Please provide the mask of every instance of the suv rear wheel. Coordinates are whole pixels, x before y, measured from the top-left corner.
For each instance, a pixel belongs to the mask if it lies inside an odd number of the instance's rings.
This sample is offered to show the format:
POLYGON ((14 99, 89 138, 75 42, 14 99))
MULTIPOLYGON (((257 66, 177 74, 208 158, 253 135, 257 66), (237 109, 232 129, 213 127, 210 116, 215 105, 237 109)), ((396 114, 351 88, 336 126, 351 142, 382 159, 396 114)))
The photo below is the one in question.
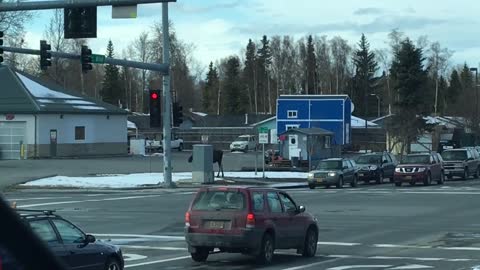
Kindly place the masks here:
POLYGON ((343 178, 344 177, 340 176, 336 185, 336 188, 340 189, 343 188, 343 178))
POLYGON ((351 183, 350 182, 351 187, 357 187, 358 183, 358 180, 357 175, 354 175, 354 176, 351 183))
POLYGON ((431 185, 432 180, 431 175, 430 173, 427 173, 427 176, 425 180, 424 181, 424 185, 427 186, 431 185))
POLYGON ((268 234, 265 234, 262 240, 261 249, 260 247, 260 252, 257 256, 257 259, 259 263, 265 264, 269 264, 272 262, 274 253, 274 241, 272 236, 270 233, 266 233, 268 234))
POLYGON ((382 171, 381 170, 376 181, 376 184, 382 184, 384 179, 384 175, 382 171))
POLYGON ((209 251, 207 248, 203 247, 197 247, 195 252, 192 252, 191 254, 191 258, 196 262, 205 262, 207 259, 209 255, 209 251))
POLYGON ((443 170, 440 175, 440 177, 438 181, 437 180, 437 184, 442 185, 445 183, 445 176, 443 170))
POLYGON ((461 178, 464 180, 468 180, 469 175, 468 170, 468 168, 465 168, 463 177, 461 178))

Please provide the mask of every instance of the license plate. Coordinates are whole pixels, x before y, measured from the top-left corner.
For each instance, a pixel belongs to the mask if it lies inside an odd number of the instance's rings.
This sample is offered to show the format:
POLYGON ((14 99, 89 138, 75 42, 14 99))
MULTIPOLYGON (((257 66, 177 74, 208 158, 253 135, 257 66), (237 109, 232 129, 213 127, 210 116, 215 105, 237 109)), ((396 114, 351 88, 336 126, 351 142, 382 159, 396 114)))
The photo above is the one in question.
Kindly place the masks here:
POLYGON ((365 175, 361 173, 360 172, 359 176, 362 177, 365 175))
POLYGON ((320 183, 324 180, 322 178, 318 178, 315 180, 319 183, 320 183))
POLYGON ((219 229, 223 229, 225 226, 225 222, 221 221, 209 221, 208 226, 210 228, 219 229))
POLYGON ((412 176, 406 176, 407 181, 408 180, 411 180, 412 178, 412 176))

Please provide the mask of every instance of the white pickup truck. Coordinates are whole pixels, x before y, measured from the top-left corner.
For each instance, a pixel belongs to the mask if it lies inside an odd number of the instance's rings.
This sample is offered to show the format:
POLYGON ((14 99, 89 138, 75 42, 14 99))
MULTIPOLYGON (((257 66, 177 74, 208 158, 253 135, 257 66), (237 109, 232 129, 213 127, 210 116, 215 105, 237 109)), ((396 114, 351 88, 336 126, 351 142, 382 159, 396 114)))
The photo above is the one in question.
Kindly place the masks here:
MULTIPOLYGON (((145 147, 147 151, 148 152, 163 151, 162 141, 154 140, 146 140, 145 143, 145 147)), ((172 138, 171 143, 171 148, 173 149, 177 149, 178 151, 182 151, 183 149, 183 143, 184 143, 183 139, 177 138, 172 138)))

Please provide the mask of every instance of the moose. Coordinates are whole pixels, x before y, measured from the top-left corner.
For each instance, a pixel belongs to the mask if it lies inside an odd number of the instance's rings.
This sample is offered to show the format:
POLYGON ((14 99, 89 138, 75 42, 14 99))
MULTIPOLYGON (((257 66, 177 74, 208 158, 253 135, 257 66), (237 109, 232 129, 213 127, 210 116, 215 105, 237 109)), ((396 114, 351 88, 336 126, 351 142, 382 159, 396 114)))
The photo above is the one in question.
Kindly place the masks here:
MULTIPOLYGON (((223 155, 223 151, 221 150, 214 149, 213 152, 213 164, 217 163, 219 168, 219 170, 217 176, 218 177, 220 177, 220 172, 222 173, 222 177, 224 177, 224 172, 222 164, 223 155)), ((191 163, 193 160, 193 155, 192 155, 188 158, 188 162, 191 163)))

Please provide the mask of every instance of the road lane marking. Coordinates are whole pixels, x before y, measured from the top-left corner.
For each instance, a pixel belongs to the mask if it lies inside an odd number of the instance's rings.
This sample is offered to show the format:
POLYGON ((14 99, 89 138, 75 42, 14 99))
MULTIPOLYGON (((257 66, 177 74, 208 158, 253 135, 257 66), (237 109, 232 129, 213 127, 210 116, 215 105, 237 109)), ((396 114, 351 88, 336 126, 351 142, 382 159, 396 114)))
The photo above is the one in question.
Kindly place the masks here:
POLYGON ((412 257, 404 257, 386 256, 372 256, 370 257, 366 257, 369 259, 379 259, 384 260, 403 259, 412 260, 425 261, 444 261, 448 259, 444 258, 430 258, 412 257))
POLYGON ((346 266, 341 266, 329 268, 326 270, 345 270, 349 269, 366 268, 368 269, 373 268, 383 268, 392 267, 392 265, 350 265, 346 266))
POLYGON ((70 199, 73 197, 37 197, 35 198, 7 198, 8 201, 17 201, 15 202, 22 201, 37 200, 41 200, 58 199, 70 199))
POLYGON ((183 236, 175 236, 155 235, 151 235, 131 234, 113 234, 91 233, 92 235, 104 237, 124 237, 139 238, 154 239, 158 239, 177 240, 185 240, 185 237, 183 236))
POLYGON ((142 196, 135 196, 121 197, 115 198, 95 199, 84 200, 66 201, 52 202, 46 203, 42 203, 17 206, 17 208, 26 208, 42 206, 58 205, 67 204, 81 203, 90 202, 96 202, 113 201, 122 200, 141 199, 146 198, 159 197, 163 195, 144 195, 142 196))
POLYGON ((124 260, 125 261, 130 261, 141 260, 147 258, 147 256, 137 254, 125 253, 123 254, 124 260))
POLYGON ((117 245, 123 248, 134 249, 144 249, 155 250, 174 251, 187 251, 187 248, 177 247, 161 247, 147 246, 129 245, 117 245))
POLYGON ((438 249, 449 250, 453 250, 470 251, 480 251, 480 247, 437 247, 438 249))
POLYGON ((342 258, 336 258, 332 259, 319 262, 303 265, 292 267, 281 269, 282 270, 298 270, 307 268, 312 267, 323 264, 330 263, 340 260, 342 258))
POLYGON ((413 265, 397 266, 399 267, 390 268, 388 269, 394 270, 398 270, 403 269, 401 270, 408 269, 426 269, 433 268, 433 266, 424 265, 412 264, 413 265))
POLYGON ((141 266, 155 264, 168 262, 182 260, 192 257, 190 255, 188 256, 183 256, 171 258, 159 260, 152 261, 140 263, 135 264, 125 265, 124 269, 125 268, 128 268, 141 266))
POLYGON ((373 247, 384 248, 407 248, 424 249, 430 249, 434 247, 430 246, 423 246, 405 245, 387 244, 374 244, 373 247))
POLYGON ((340 242, 317 242, 318 245, 324 245, 341 246, 358 246, 363 244, 357 243, 340 242))

